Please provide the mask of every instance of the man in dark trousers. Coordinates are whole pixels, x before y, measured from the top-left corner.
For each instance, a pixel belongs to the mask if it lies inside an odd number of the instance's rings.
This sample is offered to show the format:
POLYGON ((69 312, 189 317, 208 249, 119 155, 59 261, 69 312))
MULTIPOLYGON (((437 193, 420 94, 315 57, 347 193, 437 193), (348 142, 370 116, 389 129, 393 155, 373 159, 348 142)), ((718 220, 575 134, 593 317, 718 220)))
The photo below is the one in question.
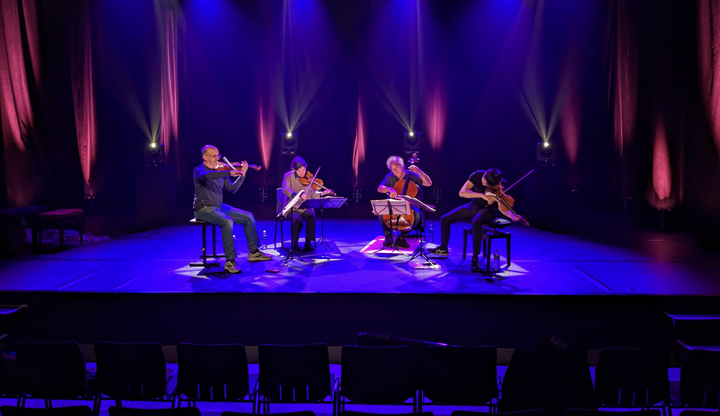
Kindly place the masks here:
POLYGON ((193 175, 195 190, 194 206, 195 218, 215 225, 220 226, 224 250, 226 257, 225 269, 231 273, 241 273, 236 261, 237 255, 233 238, 233 225, 237 223, 243 226, 249 252, 248 257, 249 262, 266 261, 272 258, 258 250, 259 239, 253 214, 233 207, 223 203, 223 189, 235 194, 244 181, 248 166, 247 162, 242 162, 239 170, 218 170, 220 154, 216 146, 206 145, 201 150, 204 163, 194 168, 193 175))

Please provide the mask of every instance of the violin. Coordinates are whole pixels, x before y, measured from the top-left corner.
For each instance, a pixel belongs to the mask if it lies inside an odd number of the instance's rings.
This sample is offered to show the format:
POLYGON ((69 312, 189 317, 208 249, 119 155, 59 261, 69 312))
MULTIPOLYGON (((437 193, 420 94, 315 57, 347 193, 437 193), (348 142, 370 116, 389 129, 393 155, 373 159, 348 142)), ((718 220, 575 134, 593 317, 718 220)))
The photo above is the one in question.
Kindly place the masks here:
POLYGON ((336 196, 336 192, 324 186, 324 183, 322 179, 312 177, 314 175, 307 170, 304 177, 300 177, 298 178, 301 185, 307 186, 312 182, 312 188, 318 191, 323 190, 329 190, 331 195, 336 196))
POLYGON ((514 211, 512 207, 515 205, 515 201, 510 195, 506 194, 501 183, 491 187, 486 187, 486 190, 485 194, 494 197, 498 203, 498 207, 500 212, 507 217, 511 217, 509 214, 511 213, 516 216, 519 222, 526 226, 530 225, 528 221, 514 211))
MULTIPOLYGON (((241 170, 243 166, 241 162, 235 162, 229 163, 231 164, 219 162, 216 168, 216 170, 227 171, 237 170, 241 170)), ((261 166, 248 164, 248 168, 257 171, 261 170, 261 166)))
MULTIPOLYGON (((383 220, 389 229, 396 229, 403 232, 411 230, 414 224, 415 218, 414 210, 410 210, 410 215, 384 215, 383 220)), ((398 195, 406 195, 415 198, 418 193, 418 187, 416 183, 409 180, 410 170, 403 180, 402 179, 396 182, 393 187, 398 195)), ((416 152, 407 160, 411 165, 420 162, 416 152)))

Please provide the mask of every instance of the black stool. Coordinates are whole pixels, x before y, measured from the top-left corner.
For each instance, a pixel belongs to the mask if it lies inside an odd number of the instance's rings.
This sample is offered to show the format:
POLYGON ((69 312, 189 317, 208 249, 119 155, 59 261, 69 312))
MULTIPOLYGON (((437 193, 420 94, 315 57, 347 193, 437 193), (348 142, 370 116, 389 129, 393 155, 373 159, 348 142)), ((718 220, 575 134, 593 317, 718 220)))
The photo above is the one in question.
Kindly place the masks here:
MULTIPOLYGON (((486 270, 490 270, 491 254, 491 243, 493 239, 506 239, 506 252, 507 264, 502 269, 506 270, 510 267, 511 259, 511 236, 510 232, 500 230, 512 224, 510 221, 502 219, 496 219, 491 222, 483 226, 484 234, 481 245, 481 252, 486 260, 486 270)), ((463 259, 466 259, 467 244, 468 236, 473 234, 473 227, 464 229, 463 259)))
POLYGON ((203 261, 200 263, 190 263, 190 267, 203 267, 205 268, 219 266, 219 262, 215 261, 209 263, 206 259, 221 258, 227 257, 225 254, 216 254, 216 225, 194 218, 188 222, 190 226, 202 226, 202 253, 200 257, 203 261), (207 226, 212 228, 212 254, 207 254, 206 231, 207 226))

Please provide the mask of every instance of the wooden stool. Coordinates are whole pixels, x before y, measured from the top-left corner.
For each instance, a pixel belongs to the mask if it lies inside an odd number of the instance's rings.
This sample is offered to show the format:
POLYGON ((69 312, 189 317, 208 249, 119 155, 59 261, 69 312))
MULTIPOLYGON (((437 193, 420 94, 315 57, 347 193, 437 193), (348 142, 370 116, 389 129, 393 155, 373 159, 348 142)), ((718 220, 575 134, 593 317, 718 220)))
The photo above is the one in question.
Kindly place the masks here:
POLYGON ((78 228, 80 239, 80 245, 83 241, 83 232, 84 218, 82 209, 56 209, 58 210, 49 211, 38 214, 33 229, 33 246, 37 245, 42 247, 42 231, 50 226, 57 225, 59 230, 59 245, 62 250, 64 244, 64 236, 65 226, 76 222, 79 224, 78 228))
POLYGON ((215 261, 209 263, 206 259, 221 258, 227 257, 225 254, 216 254, 216 225, 194 218, 188 222, 190 226, 202 226, 202 253, 200 257, 203 261, 200 263, 190 263, 189 267, 203 267, 205 268, 219 266, 219 262, 215 261), (211 226, 212 230, 212 254, 207 254, 207 248, 206 237, 207 233, 206 228, 211 226))
MULTIPOLYGON (((503 267, 500 268, 506 270, 510 267, 511 259, 511 234, 500 230, 512 224, 511 222, 503 219, 496 219, 491 222, 483 226, 484 235, 481 244, 481 252, 486 260, 486 270, 490 270, 490 264, 492 255, 491 248, 491 243, 493 239, 506 239, 506 252, 507 264, 503 267)), ((473 234, 473 227, 464 229, 463 259, 466 259, 467 244, 468 236, 473 234)))

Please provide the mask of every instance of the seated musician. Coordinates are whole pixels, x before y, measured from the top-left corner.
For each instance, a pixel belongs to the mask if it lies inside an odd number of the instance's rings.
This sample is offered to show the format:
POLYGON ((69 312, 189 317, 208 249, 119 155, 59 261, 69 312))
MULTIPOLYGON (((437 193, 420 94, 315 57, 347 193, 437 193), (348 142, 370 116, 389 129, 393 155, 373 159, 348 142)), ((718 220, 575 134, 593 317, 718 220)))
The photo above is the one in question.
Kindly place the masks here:
MULTIPOLYGON (((314 250, 316 219, 315 214, 313 209, 292 209, 289 214, 291 225, 291 244, 294 251, 310 252, 314 250), (300 232, 303 227, 303 222, 306 222, 306 235, 304 247, 301 249, 298 243, 300 232)), ((301 190, 309 188, 300 183, 300 178, 305 178, 307 171, 307 164, 302 157, 296 156, 290 164, 291 170, 284 175, 282 183, 282 192, 290 199, 294 198, 301 190)), ((295 208, 301 205, 304 200, 317 198, 332 193, 332 190, 327 189, 320 192, 311 187, 301 196, 301 199, 296 203, 295 208)))
MULTIPOLYGON (((473 254, 471 260, 471 269, 474 273, 480 271, 478 260, 483 236, 483 226, 501 215, 495 197, 487 194, 486 187, 492 187, 505 182, 499 170, 492 168, 488 170, 478 170, 472 173, 459 192, 460 197, 471 199, 471 201, 449 212, 441 217, 441 245, 428 251, 437 255, 448 255, 448 247, 451 228, 451 224, 461 221, 471 220, 473 231, 473 254)), ((519 220, 513 213, 509 213, 511 221, 519 220)))
MULTIPOLYGON (((409 180, 420 186, 430 187, 433 184, 429 176, 416 166, 412 165, 405 169, 404 160, 398 156, 390 156, 385 163, 390 171, 385 177, 377 189, 378 192, 386 194, 391 198, 396 198, 399 192, 394 187, 399 180, 409 180)), ((379 219, 382 226, 385 237, 383 247, 391 247, 393 244, 392 231, 383 220, 383 216, 380 214, 379 219)), ((410 231, 406 231, 401 233, 394 243, 398 248, 408 248, 409 246, 405 238, 410 231)), ((414 227, 418 225, 420 221, 420 212, 414 207, 412 208, 416 210, 414 227)))
POLYGON ((229 205, 223 204, 223 189, 235 194, 243 183, 248 169, 248 163, 243 161, 240 170, 217 170, 220 156, 217 146, 207 145, 200 149, 204 163, 194 168, 193 175, 195 190, 194 204, 195 218, 221 227, 224 251, 226 258, 225 269, 231 273, 240 273, 241 269, 237 266, 235 246, 233 239, 233 225, 237 223, 243 226, 249 252, 248 260, 252 262, 269 260, 272 258, 259 250, 259 240, 254 217, 252 213, 237 209, 229 205))

